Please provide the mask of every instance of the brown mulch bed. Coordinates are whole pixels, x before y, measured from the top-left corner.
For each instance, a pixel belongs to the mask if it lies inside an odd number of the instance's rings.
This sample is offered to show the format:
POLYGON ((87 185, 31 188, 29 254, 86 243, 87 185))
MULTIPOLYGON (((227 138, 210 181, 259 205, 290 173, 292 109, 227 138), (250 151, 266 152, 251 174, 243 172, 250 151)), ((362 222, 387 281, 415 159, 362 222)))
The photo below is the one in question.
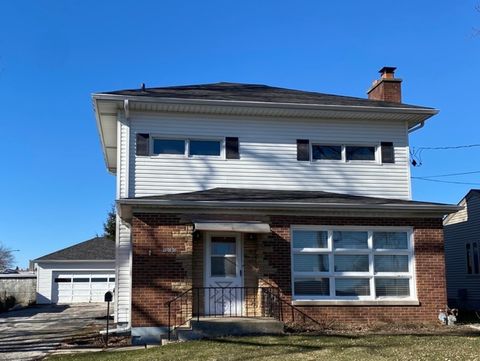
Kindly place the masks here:
MULTIPOLYGON (((104 329, 104 327, 97 324, 92 324, 87 327, 81 331, 79 335, 66 340, 62 343, 61 348, 106 348, 106 336, 99 334, 99 330, 104 329)), ((108 347, 118 347, 129 346, 131 345, 130 336, 125 336, 109 335, 108 342, 108 347)))

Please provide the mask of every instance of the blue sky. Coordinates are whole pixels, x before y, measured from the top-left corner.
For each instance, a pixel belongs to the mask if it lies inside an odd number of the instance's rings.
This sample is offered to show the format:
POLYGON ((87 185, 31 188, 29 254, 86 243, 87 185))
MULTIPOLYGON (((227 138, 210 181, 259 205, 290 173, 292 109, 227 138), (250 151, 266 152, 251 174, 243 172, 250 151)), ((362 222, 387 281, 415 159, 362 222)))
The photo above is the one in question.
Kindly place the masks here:
MULTIPOLYGON (((403 79, 403 98, 405 102, 435 107, 442 111, 421 130, 411 136, 411 146, 442 146, 480 143, 479 134, 480 35, 475 36, 475 27, 480 28, 480 13, 475 10, 476 1, 277 1, 51 1, 31 1, 3 2, 0 15, 0 154, 2 199, 0 209, 0 242, 19 251, 15 253, 19 266, 26 267, 28 260, 102 233, 102 223, 114 199, 115 181, 105 168, 95 125, 90 96, 91 92, 137 87, 143 82, 150 86, 159 86, 226 81, 256 83, 362 97, 381 66, 398 66, 397 75, 403 79)), ((412 170, 414 177, 479 170, 480 147, 465 150, 423 152, 423 166, 412 170)), ((414 180, 414 199, 455 203, 473 186, 437 183, 414 180)), ((442 179, 480 183, 480 174, 442 179)))

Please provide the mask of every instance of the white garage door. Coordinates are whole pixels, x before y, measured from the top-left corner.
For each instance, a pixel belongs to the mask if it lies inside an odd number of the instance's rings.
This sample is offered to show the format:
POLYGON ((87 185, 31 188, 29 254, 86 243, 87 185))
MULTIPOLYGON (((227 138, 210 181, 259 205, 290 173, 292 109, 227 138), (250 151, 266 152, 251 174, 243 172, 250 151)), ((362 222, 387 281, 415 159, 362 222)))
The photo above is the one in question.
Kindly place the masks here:
POLYGON ((114 273, 98 272, 53 272, 54 280, 52 300, 56 303, 68 303, 91 302, 104 302, 104 294, 108 291, 113 291, 115 283, 115 277, 114 273))

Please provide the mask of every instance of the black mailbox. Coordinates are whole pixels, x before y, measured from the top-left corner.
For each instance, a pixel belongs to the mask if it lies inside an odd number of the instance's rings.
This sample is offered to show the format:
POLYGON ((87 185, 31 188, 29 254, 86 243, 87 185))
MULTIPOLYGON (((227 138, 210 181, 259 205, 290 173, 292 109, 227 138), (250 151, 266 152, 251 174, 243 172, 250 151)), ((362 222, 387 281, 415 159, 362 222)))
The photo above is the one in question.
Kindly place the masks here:
POLYGON ((113 298, 113 293, 110 291, 109 291, 105 293, 104 297, 104 301, 107 302, 112 302, 113 298))

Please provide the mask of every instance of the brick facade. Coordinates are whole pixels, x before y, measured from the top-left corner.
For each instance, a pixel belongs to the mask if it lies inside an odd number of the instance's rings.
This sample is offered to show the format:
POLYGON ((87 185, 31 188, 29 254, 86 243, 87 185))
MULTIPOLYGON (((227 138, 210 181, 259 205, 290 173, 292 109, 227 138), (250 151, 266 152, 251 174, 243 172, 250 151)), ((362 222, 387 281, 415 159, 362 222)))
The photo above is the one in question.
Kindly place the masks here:
MULTIPOLYGON (((261 217, 243 216, 244 220, 257 220, 268 221, 272 229, 272 233, 268 235, 258 235, 256 240, 244 240, 244 262, 245 286, 279 286, 284 299, 291 300, 290 241, 290 225, 308 225, 407 226, 414 228, 414 235, 417 293, 421 306, 297 306, 313 318, 331 323, 367 323, 380 321, 391 322, 435 322, 440 308, 444 307, 446 303, 442 222, 440 218, 429 219, 361 218, 278 216, 261 217)), ((204 235, 192 236, 192 224, 188 216, 157 213, 134 215, 132 222, 133 259, 132 264, 132 327, 161 326, 167 325, 168 315, 165 303, 183 291, 193 286, 203 287, 204 235)), ((208 216, 218 219, 229 219, 230 216, 208 216)), ((239 216, 231 216, 231 220, 238 220, 239 216)), ((187 303, 184 307, 196 307, 187 303)))

